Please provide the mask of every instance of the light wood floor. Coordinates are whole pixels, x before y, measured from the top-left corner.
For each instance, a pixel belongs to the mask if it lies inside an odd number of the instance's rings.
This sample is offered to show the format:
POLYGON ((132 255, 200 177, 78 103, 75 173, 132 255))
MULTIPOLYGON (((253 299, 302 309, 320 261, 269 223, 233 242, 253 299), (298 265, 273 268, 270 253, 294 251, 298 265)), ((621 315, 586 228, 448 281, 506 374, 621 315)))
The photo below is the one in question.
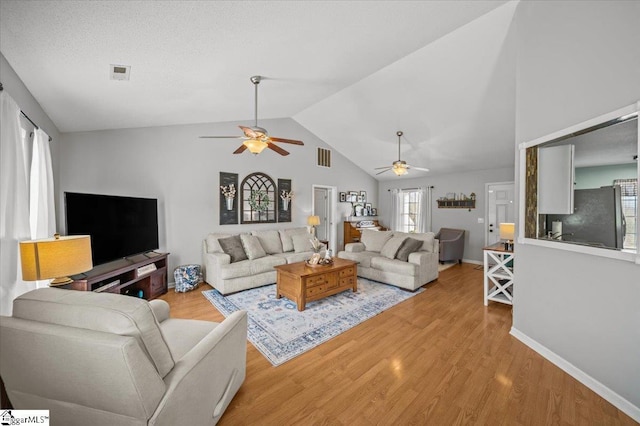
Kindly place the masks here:
MULTIPOLYGON (((510 425, 629 425, 637 423, 509 334, 512 320, 510 306, 497 303, 484 307, 482 292, 482 272, 476 265, 462 264, 441 272, 438 281, 426 285, 426 291, 392 308, 304 354, 278 367, 273 367, 251 344, 247 344, 247 378, 222 418, 219 425, 283 425, 287 424, 366 425, 442 425, 465 424, 510 425)), ((189 293, 170 292, 162 298, 170 302, 173 317, 223 321, 223 316, 199 293, 211 287, 205 285, 189 293)))

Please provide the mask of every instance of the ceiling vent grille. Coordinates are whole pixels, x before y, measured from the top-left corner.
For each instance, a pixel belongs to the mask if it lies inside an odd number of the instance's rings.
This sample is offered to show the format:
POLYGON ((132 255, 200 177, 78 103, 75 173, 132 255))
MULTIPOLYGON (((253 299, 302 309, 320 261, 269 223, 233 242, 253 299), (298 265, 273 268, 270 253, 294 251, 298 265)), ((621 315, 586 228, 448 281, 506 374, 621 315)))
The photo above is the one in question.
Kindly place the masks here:
POLYGON ((322 148, 317 148, 317 164, 318 166, 330 168, 331 166, 331 150, 322 148))

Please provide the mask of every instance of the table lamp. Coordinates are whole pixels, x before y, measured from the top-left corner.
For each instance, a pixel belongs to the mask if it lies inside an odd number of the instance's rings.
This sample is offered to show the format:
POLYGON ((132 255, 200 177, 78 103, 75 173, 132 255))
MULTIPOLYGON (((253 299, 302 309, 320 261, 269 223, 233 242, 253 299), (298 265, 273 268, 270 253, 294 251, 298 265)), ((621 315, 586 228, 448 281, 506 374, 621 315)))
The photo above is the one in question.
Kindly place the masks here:
POLYGON ((314 215, 310 215, 312 216, 309 216, 307 221, 308 223, 312 228, 312 232, 311 232, 314 237, 316 236, 316 231, 315 227, 319 225, 320 224, 320 220, 319 216, 314 215))
POLYGON ((90 236, 86 235, 72 236, 62 236, 55 234, 53 238, 24 241, 20 242, 20 249, 22 272, 22 276, 25 281, 41 280, 55 278, 49 285, 53 286, 64 285, 74 281, 68 276, 91 270, 93 266, 92 260, 90 236))
POLYGON ((508 250, 512 249, 515 231, 515 223, 500 223, 499 227, 500 237, 501 239, 506 240, 505 245, 505 249, 508 250))

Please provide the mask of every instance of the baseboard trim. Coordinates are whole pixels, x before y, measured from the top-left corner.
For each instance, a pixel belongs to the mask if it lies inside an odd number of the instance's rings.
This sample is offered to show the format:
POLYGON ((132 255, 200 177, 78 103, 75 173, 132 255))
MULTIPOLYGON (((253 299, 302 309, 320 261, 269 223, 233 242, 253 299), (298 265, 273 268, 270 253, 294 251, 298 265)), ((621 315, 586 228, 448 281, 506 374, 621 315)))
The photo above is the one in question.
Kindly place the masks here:
POLYGON ((474 260, 470 259, 462 259, 463 263, 467 263, 479 265, 484 265, 483 261, 474 260))
POLYGON ((568 374, 589 388, 637 422, 640 422, 640 408, 634 405, 629 401, 569 362, 533 339, 529 337, 514 327, 511 327, 510 334, 551 362, 568 374))

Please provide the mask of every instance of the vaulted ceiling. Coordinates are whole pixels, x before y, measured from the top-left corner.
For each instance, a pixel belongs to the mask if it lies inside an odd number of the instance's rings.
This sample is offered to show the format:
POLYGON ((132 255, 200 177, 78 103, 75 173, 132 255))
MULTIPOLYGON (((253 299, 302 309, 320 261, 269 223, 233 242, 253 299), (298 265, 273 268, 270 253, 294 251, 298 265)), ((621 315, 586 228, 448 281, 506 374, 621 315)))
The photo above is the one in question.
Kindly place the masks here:
MULTIPOLYGON (((513 166, 514 150, 515 81, 514 12, 518 2, 490 1, 119 1, 1 1, 0 6, 0 50, 61 132, 250 120, 253 116, 253 87, 248 78, 253 75, 265 76, 260 86, 259 119, 291 117, 373 176, 375 167, 390 165, 398 157, 396 131, 404 131, 401 158, 412 165, 431 168, 431 174, 513 166), (109 80, 110 64, 131 65, 131 80, 126 82, 109 80)), ((429 175, 413 171, 407 178, 429 175)), ((391 172, 377 178, 396 178, 391 172)))

